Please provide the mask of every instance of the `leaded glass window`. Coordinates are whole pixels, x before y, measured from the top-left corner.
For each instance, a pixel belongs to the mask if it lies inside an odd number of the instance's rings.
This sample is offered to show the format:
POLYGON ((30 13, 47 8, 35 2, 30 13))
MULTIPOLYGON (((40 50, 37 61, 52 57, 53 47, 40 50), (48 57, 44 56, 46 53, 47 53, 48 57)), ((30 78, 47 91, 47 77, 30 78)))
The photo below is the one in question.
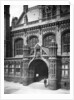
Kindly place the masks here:
POLYGON ((33 36, 28 39, 28 44, 30 47, 34 47, 38 41, 38 38, 35 36, 33 36))
POLYGON ((69 65, 67 64, 63 64, 62 67, 62 77, 65 78, 69 77, 69 65))
POLYGON ((61 5, 60 8, 60 16, 62 17, 68 15, 66 14, 70 14, 70 5, 61 5))
POLYGON ((62 53, 65 52, 70 52, 70 33, 69 32, 67 33, 63 33, 62 38, 62 53))
POLYGON ((43 46, 48 47, 49 47, 52 41, 55 41, 55 35, 53 34, 48 35, 44 36, 43 41, 43 46))
POLYGON ((15 55, 22 55, 23 53, 23 39, 19 39, 15 40, 15 55))
POLYGON ((12 74, 14 74, 14 65, 12 64, 10 65, 9 66, 9 72, 10 76, 12 74))
POLYGON ((43 5, 42 8, 43 6, 42 10, 42 14, 43 20, 50 19, 56 17, 56 5, 50 6, 52 5, 45 5, 47 6, 43 5))

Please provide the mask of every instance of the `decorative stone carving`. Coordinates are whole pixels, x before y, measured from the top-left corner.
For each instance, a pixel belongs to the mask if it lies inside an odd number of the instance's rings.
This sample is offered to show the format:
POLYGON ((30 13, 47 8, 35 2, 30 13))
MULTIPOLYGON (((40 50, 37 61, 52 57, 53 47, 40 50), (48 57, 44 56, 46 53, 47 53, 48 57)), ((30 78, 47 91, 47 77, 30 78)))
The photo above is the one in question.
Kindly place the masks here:
POLYGON ((69 23, 67 24, 61 24, 60 27, 61 31, 67 30, 70 29, 70 24, 69 23))
POLYGON ((31 35, 38 34, 39 33, 39 29, 37 29, 35 30, 27 31, 27 35, 31 34, 29 35, 33 34, 31 35))
POLYGON ((50 32, 51 32, 55 33, 56 27, 55 26, 51 27, 43 28, 42 31, 43 34, 50 32))

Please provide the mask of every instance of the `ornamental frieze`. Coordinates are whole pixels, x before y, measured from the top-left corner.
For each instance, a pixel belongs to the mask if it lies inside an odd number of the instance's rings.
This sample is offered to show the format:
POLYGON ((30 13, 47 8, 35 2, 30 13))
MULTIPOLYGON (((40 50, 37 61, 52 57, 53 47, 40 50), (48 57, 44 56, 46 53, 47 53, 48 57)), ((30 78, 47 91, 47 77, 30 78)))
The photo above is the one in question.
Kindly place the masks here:
POLYGON ((62 31, 69 29, 70 29, 70 24, 69 23, 67 24, 61 24, 60 29, 62 31))
POLYGON ((12 36, 23 36, 24 34, 24 32, 18 32, 20 33, 16 33, 12 36))
POLYGON ((16 61, 12 60, 5 60, 5 64, 11 64, 18 63, 16 64, 23 62, 20 60, 14 60, 16 61))
POLYGON ((46 27, 48 28, 43 28, 42 31, 43 34, 50 32, 54 32, 55 34, 56 28, 57 27, 46 27))
POLYGON ((21 30, 12 31, 11 30, 12 34, 20 33, 26 31, 23 29, 21 30))
POLYGON ((27 30, 26 35, 32 34, 33 35, 39 33, 39 29, 36 30, 28 31, 27 30))
POLYGON ((15 36, 14 38, 13 36, 13 41, 19 38, 22 38, 23 40, 23 36, 15 36))

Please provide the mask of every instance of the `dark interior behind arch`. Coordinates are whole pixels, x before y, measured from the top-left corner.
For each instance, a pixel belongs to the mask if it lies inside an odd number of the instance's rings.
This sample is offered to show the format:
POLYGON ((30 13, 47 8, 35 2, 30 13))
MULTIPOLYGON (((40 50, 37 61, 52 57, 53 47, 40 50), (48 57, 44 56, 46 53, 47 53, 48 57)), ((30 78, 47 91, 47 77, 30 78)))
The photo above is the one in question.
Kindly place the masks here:
POLYGON ((33 60, 29 66, 29 70, 33 70, 34 72, 34 81, 39 81, 45 78, 48 78, 48 69, 47 65, 43 60, 37 59, 35 60, 33 60))

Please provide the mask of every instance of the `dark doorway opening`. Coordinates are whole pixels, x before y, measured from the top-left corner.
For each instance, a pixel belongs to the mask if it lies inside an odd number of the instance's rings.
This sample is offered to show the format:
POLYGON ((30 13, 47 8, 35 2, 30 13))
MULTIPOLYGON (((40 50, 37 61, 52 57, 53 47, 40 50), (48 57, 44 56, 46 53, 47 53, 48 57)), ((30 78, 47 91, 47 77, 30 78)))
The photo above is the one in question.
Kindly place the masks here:
POLYGON ((30 65, 29 68, 30 71, 31 69, 34 73, 33 77, 33 81, 36 82, 41 80, 45 78, 48 78, 48 69, 47 65, 44 61, 40 59, 35 59, 37 60, 33 60, 30 65))

